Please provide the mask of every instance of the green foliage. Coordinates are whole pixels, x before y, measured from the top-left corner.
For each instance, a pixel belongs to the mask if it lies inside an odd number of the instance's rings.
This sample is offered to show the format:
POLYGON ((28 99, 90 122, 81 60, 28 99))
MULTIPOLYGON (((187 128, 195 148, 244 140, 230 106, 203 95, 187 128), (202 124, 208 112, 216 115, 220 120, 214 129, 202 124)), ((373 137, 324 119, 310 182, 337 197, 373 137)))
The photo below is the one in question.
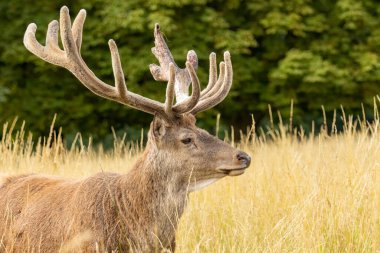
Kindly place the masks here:
POLYGON ((102 80, 112 83, 113 77, 107 39, 114 38, 118 44, 129 88, 139 94, 163 101, 165 83, 158 83, 153 80, 147 66, 157 61, 149 51, 153 44, 153 23, 160 23, 177 63, 183 68, 187 51, 194 48, 200 60, 198 74, 203 84, 207 82, 209 52, 216 51, 220 62, 224 50, 231 50, 234 69, 234 83, 232 91, 225 101, 212 110, 199 114, 200 125, 207 128, 213 127, 216 113, 221 112, 226 123, 241 127, 251 123, 249 114, 253 113, 257 122, 265 122, 269 103, 274 110, 280 110, 286 117, 289 113, 290 100, 294 100, 296 111, 294 124, 307 123, 312 119, 321 118, 320 107, 324 105, 328 114, 342 105, 351 113, 361 112, 361 102, 369 111, 373 96, 380 92, 380 7, 375 0, 356 1, 352 0, 327 1, 295 0, 288 1, 268 0, 243 1, 229 0, 225 1, 187 0, 178 1, 138 0, 115 0, 111 2, 97 0, 57 1, 40 0, 32 3, 20 0, 0 1, 1 41, 0 39, 0 121, 8 120, 17 115, 26 121, 32 131, 42 134, 47 130, 54 113, 58 113, 58 125, 63 126, 64 133, 71 135, 76 132, 90 133, 100 140, 109 135, 111 126, 120 131, 129 128, 138 133, 142 126, 147 127, 151 117, 143 113, 97 97, 89 92, 67 71, 45 63, 27 51, 22 44, 22 37, 28 23, 35 22, 38 26, 37 37, 42 43, 49 20, 58 19, 60 6, 67 4, 73 16, 83 7, 89 14, 85 24, 82 54, 87 63, 102 80))

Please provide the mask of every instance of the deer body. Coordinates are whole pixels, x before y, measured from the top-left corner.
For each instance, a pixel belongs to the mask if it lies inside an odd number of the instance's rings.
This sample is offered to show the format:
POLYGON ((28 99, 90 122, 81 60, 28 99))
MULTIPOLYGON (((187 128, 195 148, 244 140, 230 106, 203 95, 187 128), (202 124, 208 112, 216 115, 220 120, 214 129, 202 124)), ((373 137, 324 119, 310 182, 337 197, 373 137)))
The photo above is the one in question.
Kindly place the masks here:
POLYGON ((151 73, 156 80, 167 81, 165 104, 158 102, 129 91, 126 86, 119 56, 115 42, 110 39, 109 43, 115 80, 115 86, 108 85, 97 78, 85 63, 80 54, 83 26, 86 14, 84 10, 80 11, 72 25, 67 7, 61 7, 60 22, 53 21, 49 24, 45 47, 35 39, 36 25, 31 23, 25 32, 24 43, 27 49, 47 62, 66 68, 76 76, 86 87, 99 96, 124 104, 154 115, 148 135, 148 142, 144 153, 130 171, 124 175, 105 173, 100 173, 83 180, 67 180, 35 175, 25 175, 2 178, 0 186, 0 252, 134 252, 155 252, 163 250, 175 251, 175 233, 179 219, 185 207, 188 193, 206 186, 224 177, 242 175, 250 163, 250 156, 223 142, 195 125, 195 115, 220 103, 228 93, 232 84, 232 66, 229 52, 224 53, 224 62, 220 63, 220 72, 218 78, 215 54, 210 54, 210 73, 208 86, 201 91, 199 81, 196 75, 197 57, 194 51, 188 51, 186 69, 181 69, 176 65, 157 24, 154 31, 155 45, 152 51, 161 65, 150 65, 151 73), (58 30, 60 30, 63 50, 58 46, 58 30), (190 82, 193 94, 189 95, 190 82))
POLYGON ((81 181, 71 181, 33 175, 28 175, 11 178, 0 188, 0 202, 9 204, 0 208, 0 213, 13 214, 12 220, 5 220, 11 216, 1 217, 0 222, 0 234, 5 235, 5 244, 14 246, 13 252, 31 252, 36 249, 40 252, 57 252, 61 250, 69 252, 94 252, 99 249, 103 252, 110 252, 115 249, 126 253, 130 248, 135 252, 151 252, 157 249, 165 248, 174 250, 175 242, 175 228, 184 208, 187 194, 186 189, 174 186, 169 189, 163 185, 165 182, 173 180, 164 175, 157 175, 154 163, 148 169, 141 162, 127 174, 123 175, 108 173, 100 173, 81 181), (80 242, 74 243, 77 237, 80 242))

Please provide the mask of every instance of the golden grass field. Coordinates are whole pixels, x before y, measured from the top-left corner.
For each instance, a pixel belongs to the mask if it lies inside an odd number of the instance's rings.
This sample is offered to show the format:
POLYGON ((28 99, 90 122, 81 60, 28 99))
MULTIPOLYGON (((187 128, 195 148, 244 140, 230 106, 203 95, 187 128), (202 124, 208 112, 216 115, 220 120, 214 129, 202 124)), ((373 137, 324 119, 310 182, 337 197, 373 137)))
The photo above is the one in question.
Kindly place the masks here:
MULTIPOLYGON (((339 133, 335 132, 335 124, 322 127, 320 133, 307 136, 302 131, 281 123, 277 127, 261 130, 259 135, 254 134, 254 129, 249 130, 238 145, 251 155, 253 159, 250 168, 241 176, 233 178, 225 178, 205 189, 191 194, 189 203, 180 223, 177 235, 177 252, 380 252, 380 124, 378 111, 375 103, 375 121, 369 123, 362 117, 355 121, 353 117, 343 117, 344 131, 339 133)), ((66 177, 85 177, 100 171, 110 171, 125 173, 133 164, 141 149, 141 142, 131 143, 116 138, 114 149, 106 152, 99 148, 81 145, 80 135, 73 147, 64 147, 60 139, 60 133, 51 132, 49 136, 35 143, 25 133, 24 127, 14 123, 4 125, 0 148, 0 173, 13 174, 29 172, 59 175, 66 177)))

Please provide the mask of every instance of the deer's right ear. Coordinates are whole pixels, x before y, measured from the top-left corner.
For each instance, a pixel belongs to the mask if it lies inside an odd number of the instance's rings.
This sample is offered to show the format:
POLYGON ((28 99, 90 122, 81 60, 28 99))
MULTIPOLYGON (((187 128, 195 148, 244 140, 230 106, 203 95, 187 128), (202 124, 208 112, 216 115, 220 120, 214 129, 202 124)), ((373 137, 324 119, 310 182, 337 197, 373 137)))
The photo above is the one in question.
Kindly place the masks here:
POLYGON ((166 122, 161 117, 156 114, 154 117, 152 124, 152 130, 153 134, 156 139, 159 139, 165 135, 166 131, 166 122))

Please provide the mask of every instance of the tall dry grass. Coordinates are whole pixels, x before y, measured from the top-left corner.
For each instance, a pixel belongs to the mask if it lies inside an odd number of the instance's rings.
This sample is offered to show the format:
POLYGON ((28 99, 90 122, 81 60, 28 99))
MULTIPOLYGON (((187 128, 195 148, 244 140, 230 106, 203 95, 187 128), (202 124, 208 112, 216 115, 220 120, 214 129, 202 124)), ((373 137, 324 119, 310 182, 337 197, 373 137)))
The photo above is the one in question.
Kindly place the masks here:
MULTIPOLYGON (((343 113, 342 120, 335 116, 331 125, 325 124, 318 134, 305 135, 302 129, 297 129, 292 126, 291 119, 289 124, 279 123, 276 128, 272 118, 269 128, 256 131, 253 127, 243 134, 240 143, 234 143, 233 134, 228 136, 230 142, 241 147, 253 156, 252 165, 244 175, 234 178, 225 178, 202 191, 190 194, 189 204, 181 220, 177 235, 177 252, 380 252, 380 126, 379 113, 375 100, 374 107, 375 121, 367 122, 364 115, 356 119, 343 113), (343 121, 343 131, 338 133, 336 123, 339 119, 343 121)), ((17 128, 15 122, 3 125, 3 133, 0 145, 0 172, 5 174, 34 173, 54 174, 69 177, 85 177, 100 171, 126 172, 132 166, 142 147, 142 142, 129 143, 123 138, 115 138, 114 149, 106 152, 101 147, 85 146, 79 134, 71 147, 64 147, 59 132, 55 132, 51 126, 50 135, 33 143, 31 135, 26 133, 23 124, 17 128)))

